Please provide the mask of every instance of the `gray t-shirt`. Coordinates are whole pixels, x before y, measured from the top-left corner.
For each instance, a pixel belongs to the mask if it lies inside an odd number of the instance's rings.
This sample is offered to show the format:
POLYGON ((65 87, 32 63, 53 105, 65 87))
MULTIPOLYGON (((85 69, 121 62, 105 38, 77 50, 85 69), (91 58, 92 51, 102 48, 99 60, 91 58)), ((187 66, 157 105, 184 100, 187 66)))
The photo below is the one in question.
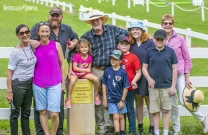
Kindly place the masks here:
POLYGON ((12 80, 16 79, 17 77, 19 80, 20 81, 25 81, 33 77, 34 75, 34 71, 35 65, 37 60, 34 54, 30 45, 26 46, 28 47, 18 48, 14 48, 10 56, 8 67, 8 69, 12 70, 14 71, 12 76, 12 80))

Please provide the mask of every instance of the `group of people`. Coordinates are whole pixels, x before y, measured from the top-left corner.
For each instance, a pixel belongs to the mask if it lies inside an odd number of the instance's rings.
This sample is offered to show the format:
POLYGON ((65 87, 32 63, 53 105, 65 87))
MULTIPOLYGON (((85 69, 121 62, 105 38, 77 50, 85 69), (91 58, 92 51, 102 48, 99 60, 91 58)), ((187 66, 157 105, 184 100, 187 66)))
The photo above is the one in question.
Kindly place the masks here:
MULTIPOLYGON (((192 67, 192 63, 187 46, 183 37, 175 33, 173 29, 174 23, 174 19, 171 15, 167 14, 162 17, 161 23, 162 29, 156 31, 152 40, 147 33, 143 22, 139 21, 135 21, 131 23, 127 30, 118 27, 113 25, 107 25, 108 16, 103 14, 98 10, 92 10, 88 19, 83 22, 91 25, 92 29, 84 33, 79 40, 77 33, 73 31, 71 27, 62 23, 63 14, 61 8, 57 7, 52 7, 49 13, 48 21, 38 23, 30 30, 26 25, 21 24, 16 27, 16 35, 21 42, 13 49, 9 60, 7 76, 7 93, 6 97, 9 103, 15 107, 11 112, 10 118, 11 134, 14 135, 18 134, 18 119, 21 109, 21 126, 23 135, 30 135, 29 120, 31 103, 34 95, 34 120, 37 135, 49 135, 48 120, 47 112, 50 111, 52 130, 52 135, 63 135, 64 109, 64 94, 65 86, 68 90, 68 94, 65 103, 66 108, 71 108, 71 95, 74 85, 79 77, 91 80, 94 85, 94 95, 96 125, 98 128, 98 135, 125 135, 126 131, 126 118, 128 118, 129 126, 129 135, 136 135, 136 117, 138 124, 138 134, 141 135, 145 133, 143 126, 143 108, 145 100, 149 113, 150 123, 148 133, 154 135, 159 135, 160 110, 162 111, 163 123, 163 134, 168 135, 170 111, 173 123, 174 135, 181 135, 180 126, 180 119, 178 111, 178 97, 181 104, 186 107, 183 92, 185 87, 193 91, 190 97, 199 92, 195 92, 189 78, 190 71, 192 67), (65 75, 64 57, 66 58, 69 65, 68 74, 65 75), (67 48, 69 49, 68 58, 64 56, 67 48), (134 110, 134 100, 136 104, 136 113, 134 110)), ((188 109, 192 114, 196 118, 202 123, 204 133, 208 133, 208 117, 204 115, 197 109, 194 110, 188 109)))

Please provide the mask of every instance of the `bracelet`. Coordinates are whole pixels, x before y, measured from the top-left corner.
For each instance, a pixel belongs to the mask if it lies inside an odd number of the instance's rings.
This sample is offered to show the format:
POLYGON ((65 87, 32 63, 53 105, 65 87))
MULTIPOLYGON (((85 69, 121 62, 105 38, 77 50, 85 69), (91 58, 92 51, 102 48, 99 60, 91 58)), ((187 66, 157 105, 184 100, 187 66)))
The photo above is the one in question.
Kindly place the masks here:
POLYGON ((64 80, 65 82, 66 78, 62 78, 62 82, 64 80))
POLYGON ((120 100, 123 102, 125 102, 125 100, 120 100))
POLYGON ((7 93, 11 93, 13 91, 11 90, 7 90, 7 93))

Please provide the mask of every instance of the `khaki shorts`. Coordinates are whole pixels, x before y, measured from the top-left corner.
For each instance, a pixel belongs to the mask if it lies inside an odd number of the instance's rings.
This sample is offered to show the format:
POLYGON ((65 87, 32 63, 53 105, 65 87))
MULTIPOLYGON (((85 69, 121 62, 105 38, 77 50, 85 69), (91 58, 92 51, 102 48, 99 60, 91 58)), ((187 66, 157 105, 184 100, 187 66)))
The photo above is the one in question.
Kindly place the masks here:
POLYGON ((160 112, 161 109, 167 110, 171 110, 172 108, 172 98, 169 94, 169 90, 168 88, 164 89, 155 89, 149 88, 149 92, 150 106, 150 113, 153 113, 160 112))

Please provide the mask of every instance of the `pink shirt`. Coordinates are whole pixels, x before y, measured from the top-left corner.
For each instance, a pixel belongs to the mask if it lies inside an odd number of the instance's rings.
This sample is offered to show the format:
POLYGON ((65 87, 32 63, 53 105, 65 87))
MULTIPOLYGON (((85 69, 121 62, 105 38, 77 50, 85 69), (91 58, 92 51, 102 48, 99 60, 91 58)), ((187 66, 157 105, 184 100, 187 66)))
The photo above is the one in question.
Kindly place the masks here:
POLYGON ((37 59, 37 62, 35 68, 33 82, 36 85, 40 87, 45 88, 52 86, 54 86, 60 83, 62 79, 61 69, 59 63, 58 51, 56 47, 56 42, 51 40, 50 41, 48 45, 40 45, 37 49, 36 47, 35 53, 34 53, 37 59))
POLYGON ((185 41, 184 37, 175 33, 175 32, 173 29, 172 37, 168 40, 167 45, 168 47, 173 48, 176 54, 178 61, 177 67, 178 73, 179 74, 183 73, 187 73, 189 74, 192 67, 192 61, 189 53, 188 48, 185 41))
MULTIPOLYGON (((77 63, 77 67, 85 69, 87 69, 92 62, 92 56, 88 54, 88 55, 87 59, 83 60, 85 59, 82 59, 81 55, 78 51, 76 54, 75 53, 72 59, 73 62, 77 63)), ((77 75, 79 77, 81 77, 89 73, 81 73, 77 72, 72 69, 72 70, 76 76, 77 75)))

